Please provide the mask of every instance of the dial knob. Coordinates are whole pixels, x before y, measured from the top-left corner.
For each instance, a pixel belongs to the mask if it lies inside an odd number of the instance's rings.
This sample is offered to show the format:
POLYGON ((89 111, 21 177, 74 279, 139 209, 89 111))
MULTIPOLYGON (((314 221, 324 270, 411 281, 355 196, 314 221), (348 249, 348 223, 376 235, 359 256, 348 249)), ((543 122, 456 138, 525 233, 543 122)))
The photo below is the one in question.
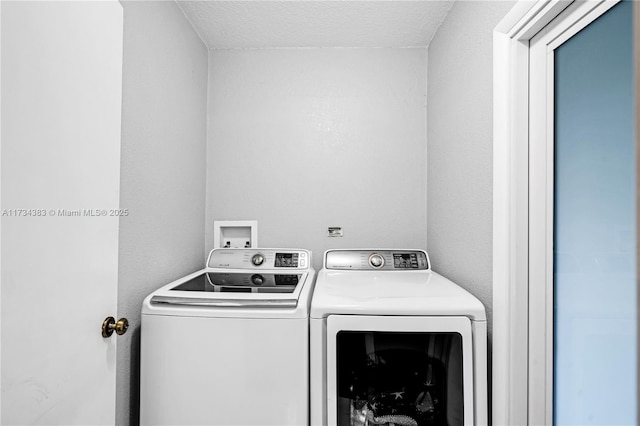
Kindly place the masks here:
POLYGON ((384 264, 384 258, 380 255, 376 253, 369 255, 369 264, 374 268, 381 268, 384 264))
POLYGON ((252 257, 251 261, 254 266, 259 266, 263 264, 265 260, 264 256, 261 254, 256 254, 252 257))
POLYGON ((254 285, 261 285, 263 284, 265 280, 263 276, 259 274, 254 274, 253 276, 252 274, 251 280, 254 285))

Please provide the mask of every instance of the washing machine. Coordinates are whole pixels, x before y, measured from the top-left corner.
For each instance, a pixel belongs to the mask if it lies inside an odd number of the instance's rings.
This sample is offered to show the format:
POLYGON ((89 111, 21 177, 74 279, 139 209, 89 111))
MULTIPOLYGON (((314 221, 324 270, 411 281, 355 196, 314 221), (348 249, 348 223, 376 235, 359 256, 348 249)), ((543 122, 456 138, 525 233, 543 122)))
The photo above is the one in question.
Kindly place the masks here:
POLYGON ((442 425, 487 425, 487 327, 484 307, 478 299, 446 278, 432 271, 428 255, 424 250, 359 250, 330 250, 325 253, 323 267, 318 275, 310 310, 311 402, 311 424, 338 426, 404 425, 409 426, 442 425))
POLYGON ((150 294, 143 302, 141 324, 141 376, 140 419, 141 425, 307 425, 309 420, 309 334, 308 313, 316 273, 311 267, 311 252, 298 249, 215 249, 210 254, 205 268, 167 285, 150 294))

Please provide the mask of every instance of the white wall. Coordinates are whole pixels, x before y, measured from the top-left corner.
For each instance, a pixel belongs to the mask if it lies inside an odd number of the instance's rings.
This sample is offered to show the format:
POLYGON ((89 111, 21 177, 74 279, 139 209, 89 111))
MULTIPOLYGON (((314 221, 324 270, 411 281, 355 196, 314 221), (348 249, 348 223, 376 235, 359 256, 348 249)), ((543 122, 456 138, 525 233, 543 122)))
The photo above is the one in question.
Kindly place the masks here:
POLYGON ((205 259, 204 241, 206 123, 207 65, 207 50, 175 3, 164 1, 124 1, 123 109, 122 114, 121 208, 129 210, 130 215, 120 220, 119 284, 119 315, 129 318, 130 331, 118 338, 117 414, 116 424, 138 424, 140 308, 143 298, 158 287, 202 267, 205 259))
POLYGON ((426 49, 333 49, 212 50, 209 54, 209 87, 206 233, 206 248, 213 247, 213 220, 258 219, 260 247, 296 246, 313 250, 315 268, 320 268, 324 249, 343 247, 401 247, 422 248, 426 247, 426 49), (343 226, 344 238, 330 238, 326 236, 327 226, 343 226))
MULTIPOLYGON (((492 105, 492 41, 493 29, 515 3, 508 1, 457 1, 436 34, 429 47, 428 90, 428 184, 429 206, 428 210, 429 254, 436 270, 469 290, 483 302, 491 319, 492 301, 492 105)), ((491 320, 489 328, 491 336, 491 320)))

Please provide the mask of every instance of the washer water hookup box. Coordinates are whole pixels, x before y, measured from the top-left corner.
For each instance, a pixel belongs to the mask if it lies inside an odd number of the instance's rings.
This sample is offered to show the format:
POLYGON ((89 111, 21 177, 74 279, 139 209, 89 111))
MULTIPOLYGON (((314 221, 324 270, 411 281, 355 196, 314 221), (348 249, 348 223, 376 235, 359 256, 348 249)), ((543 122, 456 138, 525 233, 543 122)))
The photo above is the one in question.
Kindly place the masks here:
POLYGON ((244 220, 242 221, 214 221, 214 248, 253 248, 258 247, 258 225, 256 220, 244 220))

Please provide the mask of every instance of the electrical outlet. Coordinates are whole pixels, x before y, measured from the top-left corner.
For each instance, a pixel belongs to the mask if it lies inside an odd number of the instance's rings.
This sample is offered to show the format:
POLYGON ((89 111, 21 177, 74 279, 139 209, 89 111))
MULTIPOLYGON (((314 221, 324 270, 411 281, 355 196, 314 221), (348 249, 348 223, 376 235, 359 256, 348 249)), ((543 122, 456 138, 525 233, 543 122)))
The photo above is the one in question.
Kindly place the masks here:
POLYGON ((328 227, 327 232, 327 236, 330 237, 341 237, 343 236, 343 232, 342 227, 328 227))

